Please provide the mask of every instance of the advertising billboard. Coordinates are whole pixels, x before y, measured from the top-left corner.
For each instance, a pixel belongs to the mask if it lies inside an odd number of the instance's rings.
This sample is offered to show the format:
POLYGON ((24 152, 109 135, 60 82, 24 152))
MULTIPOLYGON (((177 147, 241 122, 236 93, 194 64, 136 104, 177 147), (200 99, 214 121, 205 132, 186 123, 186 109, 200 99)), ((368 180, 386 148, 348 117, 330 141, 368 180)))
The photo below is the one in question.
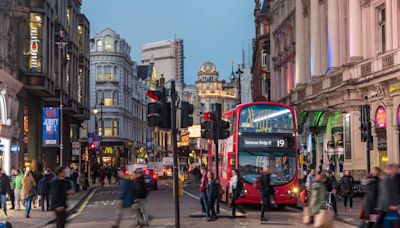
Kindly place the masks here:
POLYGON ((59 146, 60 124, 59 126, 60 112, 59 107, 43 107, 42 112, 42 130, 43 146, 50 147, 55 147, 59 146))

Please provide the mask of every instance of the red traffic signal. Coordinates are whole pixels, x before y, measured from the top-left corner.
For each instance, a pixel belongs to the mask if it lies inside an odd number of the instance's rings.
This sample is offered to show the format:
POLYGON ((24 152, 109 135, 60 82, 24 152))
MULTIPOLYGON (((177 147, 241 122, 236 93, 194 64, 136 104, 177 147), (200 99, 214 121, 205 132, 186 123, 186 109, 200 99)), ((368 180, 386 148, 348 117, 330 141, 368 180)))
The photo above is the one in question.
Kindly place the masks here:
POLYGON ((96 146, 93 142, 90 146, 90 149, 94 150, 96 147, 96 146))
POLYGON ((148 97, 154 100, 160 100, 162 98, 163 94, 161 91, 155 90, 148 90, 146 94, 148 97))
POLYGON ((213 120, 215 117, 214 113, 210 112, 205 112, 203 115, 204 120, 213 120))

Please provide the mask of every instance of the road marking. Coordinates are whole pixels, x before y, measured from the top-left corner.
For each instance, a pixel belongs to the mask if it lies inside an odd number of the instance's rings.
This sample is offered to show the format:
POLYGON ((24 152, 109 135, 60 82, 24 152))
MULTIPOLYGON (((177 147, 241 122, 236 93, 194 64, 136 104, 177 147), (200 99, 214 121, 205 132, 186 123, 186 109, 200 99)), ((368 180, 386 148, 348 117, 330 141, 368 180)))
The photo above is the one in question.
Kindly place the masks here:
POLYGON ((71 220, 77 216, 82 213, 87 206, 90 200, 97 191, 100 188, 96 188, 96 190, 95 188, 86 199, 79 209, 78 210, 77 212, 71 215, 66 219, 71 220))
MULTIPOLYGON (((192 194, 184 190, 183 191, 184 193, 193 198, 197 200, 201 199, 199 197, 192 194)), ((228 210, 223 209, 225 208, 220 207, 220 210, 224 212, 228 212, 228 210)))

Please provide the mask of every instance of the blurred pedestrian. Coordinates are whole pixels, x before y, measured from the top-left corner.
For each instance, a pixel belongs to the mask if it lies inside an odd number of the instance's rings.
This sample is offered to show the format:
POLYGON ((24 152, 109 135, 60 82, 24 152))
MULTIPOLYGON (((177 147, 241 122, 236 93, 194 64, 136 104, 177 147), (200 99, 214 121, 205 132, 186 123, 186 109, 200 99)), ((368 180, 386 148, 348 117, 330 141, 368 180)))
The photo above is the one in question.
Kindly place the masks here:
POLYGON ((207 175, 208 178, 207 193, 208 204, 207 205, 208 213, 207 213, 210 217, 206 220, 209 221, 213 221, 217 220, 217 216, 215 210, 215 203, 218 197, 219 197, 217 184, 214 178, 214 174, 212 172, 208 172, 207 175))
POLYGON ((51 177, 49 171, 46 170, 45 173, 40 181, 39 180, 38 187, 38 193, 40 196, 40 204, 42 211, 45 211, 45 207, 47 212, 48 211, 50 210, 49 205, 50 186, 51 177), (46 203, 46 208, 45 205, 45 201, 46 203))
POLYGON ((331 170, 328 170, 326 173, 326 181, 325 181, 327 193, 327 201, 331 203, 330 204, 329 206, 332 206, 332 208, 336 216, 338 215, 337 210, 336 194, 337 192, 337 183, 336 179, 331 170))
POLYGON ((349 202, 349 206, 350 206, 349 210, 350 212, 352 211, 353 203, 353 190, 354 180, 349 170, 346 170, 345 173, 340 182, 340 186, 342 195, 343 196, 345 211, 347 211, 347 202, 349 202))
POLYGON ((196 165, 193 170, 193 172, 192 172, 195 179, 195 182, 198 183, 200 182, 201 176, 200 170, 198 166, 196 165))
POLYGON ((51 207, 53 211, 54 209, 56 216, 56 227, 59 228, 63 228, 65 227, 66 219, 67 197, 69 188, 69 182, 66 178, 66 172, 64 167, 60 167, 55 170, 56 177, 52 180, 50 189, 51 191, 51 207))
POLYGON ((11 170, 10 181, 10 188, 8 192, 12 207, 9 209, 14 210, 15 210, 15 192, 14 194, 16 183, 16 171, 14 168, 11 170))
MULTIPOLYGON (((79 183, 79 185, 82 189, 84 192, 87 188, 87 186, 86 183, 87 185, 86 176, 85 174, 82 170, 79 175, 78 181, 79 183)), ((79 187, 77 190, 80 191, 79 187)))
POLYGON ((8 177, 0 167, 0 192, 1 208, 3 209, 4 213, 4 217, 7 218, 7 204, 6 202, 7 198, 6 196, 10 189, 10 181, 8 177))
POLYGON ((379 188, 380 180, 379 175, 380 177, 381 169, 378 167, 373 167, 371 173, 365 183, 366 188, 365 195, 363 210, 361 220, 362 218, 362 222, 361 227, 365 227, 370 228, 373 226, 373 222, 370 221, 370 215, 376 213, 375 211, 377 207, 379 188))
POLYGON ((202 166, 200 170, 201 176, 202 174, 202 179, 201 183, 199 187, 200 195, 200 205, 201 203, 202 213, 208 218, 211 216, 207 213, 209 212, 207 208, 208 208, 208 203, 207 190, 208 182, 207 171, 205 166, 202 166))
POLYGON ((123 170, 121 173, 120 194, 119 198, 121 201, 119 208, 118 207, 117 218, 115 224, 112 228, 118 228, 121 220, 125 211, 128 211, 128 215, 129 214, 129 210, 132 210, 132 205, 134 201, 134 196, 133 181, 131 180, 131 176, 129 175, 128 170, 123 170))
POLYGON ((310 191, 313 183, 315 179, 316 172, 315 169, 311 169, 310 173, 307 175, 306 184, 305 184, 307 191, 310 191))
POLYGON ((385 171, 385 175, 383 179, 381 187, 379 190, 378 207, 381 212, 377 222, 373 227, 383 227, 384 218, 390 213, 395 212, 393 213, 398 213, 398 208, 400 196, 400 178, 396 164, 391 163, 387 165, 385 171))
POLYGON ((72 167, 70 177, 71 189, 73 192, 77 192, 78 188, 77 190, 78 180, 78 176, 79 176, 77 171, 74 167, 73 169, 72 167))
POLYGON ((235 169, 233 169, 232 172, 232 177, 230 178, 229 187, 231 199, 231 202, 232 214, 231 218, 236 218, 236 207, 237 209, 236 201, 240 196, 243 189, 243 183, 239 175, 238 176, 238 171, 235 169))
POLYGON ((99 180, 101 187, 104 187, 106 174, 105 171, 104 167, 102 165, 99 169, 98 175, 99 179, 99 180))
POLYGON ((108 184, 111 185, 112 181, 112 177, 113 175, 112 170, 110 166, 107 166, 106 169, 106 173, 108 181, 108 184))
POLYGON ((32 205, 32 202, 35 196, 37 195, 36 188, 37 185, 35 179, 34 179, 32 171, 31 172, 30 170, 26 172, 24 177, 22 180, 22 190, 21 194, 22 200, 23 201, 25 202, 26 218, 30 218, 30 213, 32 205))
POLYGON ((142 169, 136 169, 134 173, 134 180, 133 184, 134 194, 135 203, 134 208, 135 208, 135 212, 139 211, 141 216, 138 216, 138 220, 137 223, 138 226, 142 226, 149 225, 149 219, 148 214, 146 208, 147 199, 148 191, 145 181, 144 176, 142 169))
POLYGON ((312 222, 313 224, 315 215, 317 215, 317 214, 321 212, 319 211, 325 209, 326 203, 326 193, 327 193, 326 189, 325 180, 326 180, 325 175, 322 173, 317 175, 314 182, 311 187, 311 195, 309 207, 310 208, 311 224, 312 222))
POLYGON ((268 218, 265 217, 265 212, 271 209, 271 201, 274 193, 273 186, 271 183, 271 178, 272 168, 269 166, 265 166, 261 175, 260 191, 262 196, 262 200, 261 215, 260 219, 262 223, 263 222, 268 221, 268 218))
POLYGON ((14 192, 15 200, 15 210, 20 210, 21 206, 20 207, 21 202, 21 198, 22 184, 22 180, 24 175, 19 171, 21 170, 15 170, 15 188, 14 192))
POLYGON ((115 179, 115 182, 118 186, 119 184, 119 177, 118 172, 119 174, 119 170, 118 166, 114 166, 113 169, 113 175, 115 179))

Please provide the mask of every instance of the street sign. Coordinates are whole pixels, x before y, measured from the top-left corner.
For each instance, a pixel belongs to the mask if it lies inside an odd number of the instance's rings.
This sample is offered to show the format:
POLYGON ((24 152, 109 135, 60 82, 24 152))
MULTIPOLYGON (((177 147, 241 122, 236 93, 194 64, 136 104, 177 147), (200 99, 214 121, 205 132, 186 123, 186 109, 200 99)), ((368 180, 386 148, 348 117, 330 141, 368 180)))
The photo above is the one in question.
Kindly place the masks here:
POLYGON ((72 142, 72 155, 75 156, 79 156, 80 154, 80 143, 78 142, 72 142))

